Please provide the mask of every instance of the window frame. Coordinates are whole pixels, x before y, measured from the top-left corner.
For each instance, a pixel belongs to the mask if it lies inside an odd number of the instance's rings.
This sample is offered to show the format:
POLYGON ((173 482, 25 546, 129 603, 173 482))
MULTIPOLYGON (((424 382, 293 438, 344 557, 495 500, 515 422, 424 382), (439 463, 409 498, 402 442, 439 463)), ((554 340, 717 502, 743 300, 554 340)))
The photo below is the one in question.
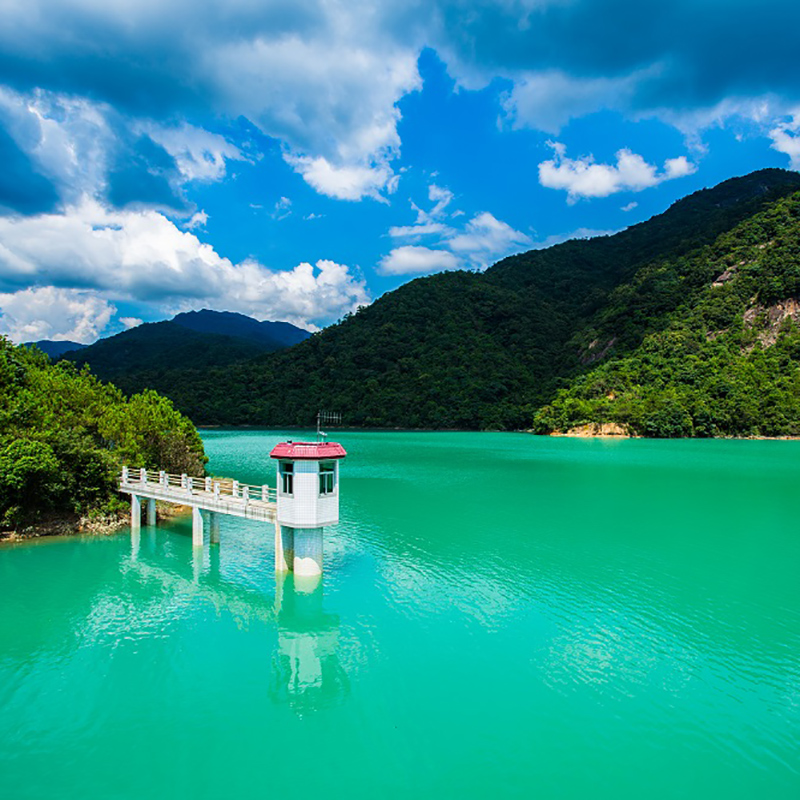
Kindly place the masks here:
POLYGON ((323 497, 335 494, 337 483, 336 461, 321 461, 319 465, 319 496, 323 497))
POLYGON ((281 490, 281 494, 288 496, 293 496, 294 466, 294 462, 290 461, 280 461, 280 473, 281 481, 280 486, 281 490))

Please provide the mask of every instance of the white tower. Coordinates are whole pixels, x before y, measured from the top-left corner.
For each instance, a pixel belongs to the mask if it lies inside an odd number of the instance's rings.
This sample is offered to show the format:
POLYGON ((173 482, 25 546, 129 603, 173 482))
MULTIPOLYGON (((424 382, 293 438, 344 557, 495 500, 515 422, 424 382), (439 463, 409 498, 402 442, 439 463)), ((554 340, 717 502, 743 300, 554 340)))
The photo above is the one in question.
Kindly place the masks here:
POLYGON ((277 445, 270 454, 277 464, 276 572, 294 571, 297 577, 315 577, 321 575, 323 560, 323 527, 337 523, 339 519, 339 460, 346 456, 346 452, 340 444, 333 442, 285 442, 277 445))

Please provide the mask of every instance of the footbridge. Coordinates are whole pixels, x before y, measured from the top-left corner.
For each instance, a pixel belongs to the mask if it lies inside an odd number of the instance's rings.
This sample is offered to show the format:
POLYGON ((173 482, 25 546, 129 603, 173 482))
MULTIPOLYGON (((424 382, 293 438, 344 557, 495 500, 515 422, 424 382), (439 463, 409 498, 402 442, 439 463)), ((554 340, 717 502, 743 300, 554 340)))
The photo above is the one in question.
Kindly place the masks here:
POLYGON ((318 577, 322 574, 323 554, 323 529, 339 522, 339 462, 348 454, 339 443, 320 440, 316 442, 281 441, 268 455, 276 465, 277 490, 265 485, 255 486, 228 479, 182 475, 122 467, 118 490, 131 496, 131 529, 136 534, 140 529, 144 503, 147 525, 156 525, 156 501, 191 507, 193 522, 193 546, 203 547, 206 520, 210 529, 209 543, 216 544, 220 541, 219 515, 234 516, 273 524, 275 533, 275 572, 293 571, 296 577, 318 577))
POLYGON ((153 471, 123 467, 119 484, 119 491, 131 496, 131 528, 137 531, 141 525, 143 504, 146 511, 146 521, 148 525, 156 525, 156 500, 191 507, 193 519, 193 546, 203 547, 205 522, 208 522, 211 543, 219 543, 219 514, 272 523, 276 523, 277 513, 276 490, 266 485, 258 486, 241 483, 235 480, 170 474, 164 471, 153 471))

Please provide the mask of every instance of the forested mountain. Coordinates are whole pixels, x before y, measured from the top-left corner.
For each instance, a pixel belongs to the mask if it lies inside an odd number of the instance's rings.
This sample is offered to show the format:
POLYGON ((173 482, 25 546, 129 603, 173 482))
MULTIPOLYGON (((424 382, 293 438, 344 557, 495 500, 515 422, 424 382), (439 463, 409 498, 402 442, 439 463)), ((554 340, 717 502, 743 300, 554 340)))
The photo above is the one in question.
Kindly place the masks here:
POLYGON ((78 364, 88 364, 96 375, 105 380, 114 380, 117 376, 134 374, 147 370, 161 374, 178 368, 207 369, 249 360, 260 354, 275 351, 308 338, 308 332, 287 323, 261 322, 241 314, 204 310, 179 314, 170 321, 143 324, 114 336, 102 339, 87 347, 63 354, 65 359, 78 364))
POLYGON ((310 332, 285 322, 259 321, 245 315, 233 312, 221 312, 205 309, 181 313, 172 318, 172 322, 200 333, 207 333, 233 337, 261 344, 268 350, 276 350, 299 343, 310 336, 310 332))
POLYGON ((534 428, 540 432, 563 431, 586 424, 617 423, 635 434, 660 437, 736 435, 800 436, 800 192, 774 203, 707 246, 686 256, 653 263, 640 270, 631 282, 616 289, 593 325, 572 340, 589 362, 593 353, 604 352, 613 341, 612 355, 573 381, 536 414, 534 428))
MULTIPOLYGON (((763 213, 792 214, 798 198, 777 203, 800 189, 800 175, 782 170, 764 170, 688 196, 657 217, 612 236, 574 241, 505 259, 484 273, 450 272, 416 279, 292 348, 219 369, 148 370, 116 376, 120 386, 132 392, 148 385, 165 393, 198 424, 217 423, 268 425, 310 424, 318 408, 335 408, 352 425, 447 428, 528 428, 535 416, 540 430, 579 422, 581 414, 559 417, 557 403, 548 417, 538 410, 553 401, 555 394, 605 361, 636 352, 653 332, 668 329, 677 310, 719 278, 718 267, 739 253, 740 237, 758 237, 770 228, 757 221, 763 213)), ((797 265, 790 243, 798 232, 787 222, 786 245, 776 250, 782 259, 771 266, 770 284, 776 286, 768 302, 766 290, 739 312, 752 314, 758 305, 798 295, 787 276, 797 265)), ((730 308, 726 290, 708 296, 709 316, 730 308)), ((772 253, 766 238, 750 243, 772 253)), ((712 430, 723 434, 728 428, 718 425, 712 430)), ((692 423, 684 432, 701 432, 692 423)))
POLYGON ((23 343, 27 346, 35 346, 51 358, 55 360, 72 351, 84 348, 86 345, 76 342, 65 340, 40 340, 23 343))
POLYGON ((54 365, 41 351, 15 346, 0 336, 0 532, 37 522, 51 514, 75 516, 115 510, 122 505, 116 490, 116 476, 123 463, 198 475, 204 472, 205 459, 202 442, 194 426, 167 399, 149 391, 126 399, 115 386, 101 383, 87 371, 80 371, 66 360, 54 365))

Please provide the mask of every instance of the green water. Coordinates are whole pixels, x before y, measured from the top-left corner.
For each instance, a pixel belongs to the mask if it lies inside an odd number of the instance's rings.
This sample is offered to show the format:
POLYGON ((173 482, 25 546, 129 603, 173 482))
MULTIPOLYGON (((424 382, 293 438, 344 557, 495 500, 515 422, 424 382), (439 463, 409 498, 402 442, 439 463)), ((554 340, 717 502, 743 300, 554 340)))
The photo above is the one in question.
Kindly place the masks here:
MULTIPOLYGON (((800 517, 800 442, 583 441, 498 434, 341 434, 349 455, 342 469, 342 522, 326 532, 324 583, 313 594, 299 594, 289 580, 276 589, 271 529, 242 520, 223 520, 222 543, 194 558, 188 521, 143 530, 136 548, 128 531, 111 538, 54 540, 0 547, 0 798, 213 798, 292 797, 793 798, 800 796, 800 517)), ((266 454, 281 436, 273 431, 204 433, 211 470, 251 483, 275 482, 266 454)))

